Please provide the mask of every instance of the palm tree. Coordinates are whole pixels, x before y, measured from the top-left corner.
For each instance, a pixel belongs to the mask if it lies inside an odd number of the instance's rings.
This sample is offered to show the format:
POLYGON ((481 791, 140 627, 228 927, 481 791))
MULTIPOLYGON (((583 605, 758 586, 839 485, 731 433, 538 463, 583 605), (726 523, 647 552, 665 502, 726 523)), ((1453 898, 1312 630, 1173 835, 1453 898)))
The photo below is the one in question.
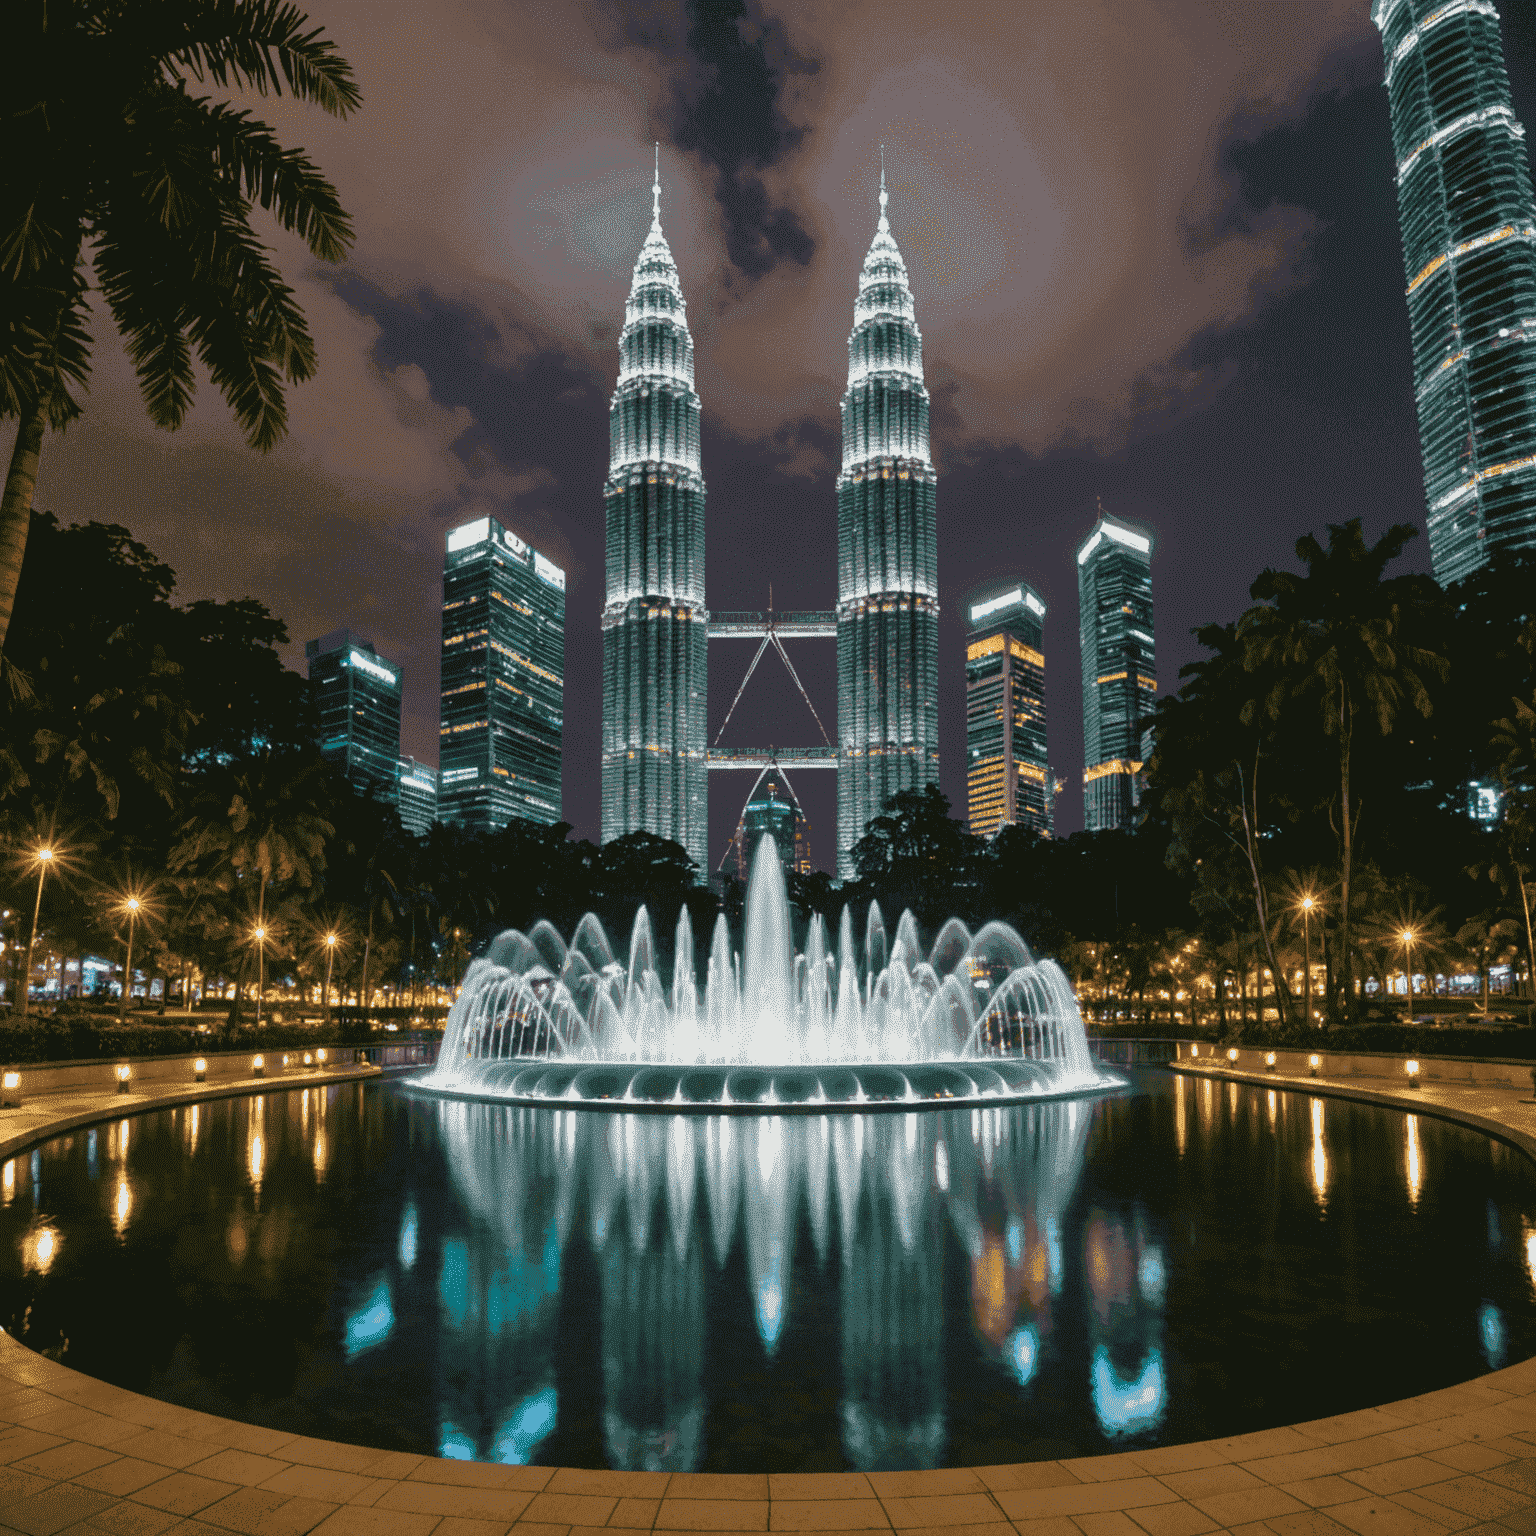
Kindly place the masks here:
POLYGON ((1518 930, 1514 922, 1494 909, 1487 909, 1467 920, 1457 931, 1454 941, 1459 950, 1472 962, 1482 982, 1482 1012, 1486 1019, 1488 1013, 1491 969, 1509 957, 1513 950, 1512 942, 1518 930))
POLYGON ((1352 1011, 1351 884, 1358 805, 1351 778, 1353 738, 1361 723, 1387 737, 1405 705, 1427 718, 1432 708, 1425 677, 1445 678, 1448 663, 1417 640, 1429 599, 1421 595, 1421 578, 1383 579, 1383 571, 1418 531, 1409 525, 1392 526, 1373 546, 1366 545, 1358 518, 1329 527, 1326 550, 1309 534, 1298 541, 1295 552, 1307 568, 1305 575, 1266 569, 1250 589, 1258 604, 1242 615, 1237 630, 1245 645, 1245 666, 1269 675, 1266 698, 1253 704, 1278 721, 1293 702, 1312 705, 1325 736, 1336 743, 1338 787, 1336 830, 1340 852, 1339 905, 1342 1008, 1352 1011))
POLYGON ((200 874, 228 898, 243 890, 244 904, 249 908, 253 933, 268 928, 268 893, 311 889, 325 868, 325 844, 335 830, 322 810, 328 782, 323 762, 298 763, 268 751, 241 769, 214 776, 192 805, 179 842, 169 855, 171 873, 200 874))
POLYGON ((270 127, 245 111, 191 92, 188 81, 268 95, 284 90, 341 118, 361 103, 350 66, 296 5, 280 0, 21 0, 7 14, 6 154, 0 158, 0 414, 20 419, 0 509, 0 644, 4 643, 25 548, 44 430, 62 428, 81 411, 73 390, 89 376, 92 275, 133 360, 150 417, 166 429, 182 424, 194 390, 193 348, 253 446, 265 452, 287 431, 283 386, 313 376, 316 352, 301 311, 250 223, 257 204, 325 261, 341 260, 353 234, 334 190, 302 151, 283 148, 270 127))

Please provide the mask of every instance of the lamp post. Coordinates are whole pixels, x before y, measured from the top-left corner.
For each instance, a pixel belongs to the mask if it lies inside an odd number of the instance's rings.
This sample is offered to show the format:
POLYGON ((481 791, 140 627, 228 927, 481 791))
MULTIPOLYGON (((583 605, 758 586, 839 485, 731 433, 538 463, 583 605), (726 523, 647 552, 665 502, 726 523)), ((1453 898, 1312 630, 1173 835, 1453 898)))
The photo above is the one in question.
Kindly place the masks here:
POLYGON ((256 1014, 255 1022, 258 1029, 261 1024, 261 1014, 262 996, 264 988, 264 942, 267 932, 264 926, 258 926, 253 931, 253 936, 258 949, 258 984, 256 1014))
POLYGON ((333 964, 339 936, 334 931, 325 935, 325 942, 327 953, 327 966, 325 986, 324 1004, 327 1027, 331 1022, 330 990, 333 964))
POLYGON ((127 913, 129 929, 126 947, 125 976, 119 1002, 119 1022, 125 1021, 132 985, 132 961, 135 925, 142 906, 141 900, 135 896, 129 896, 121 904, 122 910, 127 913))
POLYGON ((1405 950, 1405 998, 1406 1020, 1412 1022, 1412 980, 1411 947, 1416 937, 1411 928, 1405 928, 1398 934, 1405 950))
POLYGON ((1304 990, 1307 1025, 1311 1027, 1313 1020, 1311 997, 1310 936, 1310 918, 1317 904, 1315 898, 1308 894, 1303 896, 1299 904, 1303 916, 1304 932, 1304 990))
POLYGON ((46 844, 38 849, 34 856, 34 861, 37 865, 39 874, 33 921, 29 938, 17 1004, 17 1017, 26 1018, 28 1010, 32 959, 37 932, 44 879, 54 859, 54 849, 46 844))

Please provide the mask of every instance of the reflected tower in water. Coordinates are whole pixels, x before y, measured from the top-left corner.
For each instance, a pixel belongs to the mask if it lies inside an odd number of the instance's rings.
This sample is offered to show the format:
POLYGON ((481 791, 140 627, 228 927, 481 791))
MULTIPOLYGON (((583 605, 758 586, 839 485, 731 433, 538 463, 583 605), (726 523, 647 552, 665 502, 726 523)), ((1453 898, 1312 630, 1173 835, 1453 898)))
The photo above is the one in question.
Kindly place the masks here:
POLYGON ((1083 1167, 1088 1109, 1071 1100, 1033 1106, 871 1116, 661 1116, 438 1102, 448 1164, 475 1221, 441 1243, 439 1293, 446 1323, 443 1454, 527 1461, 558 1421, 552 1366, 561 1270, 572 1242, 587 1242, 598 1271, 603 1440, 610 1464, 637 1470, 690 1470, 709 1452, 709 1290, 744 1263, 750 1311, 766 1365, 772 1365, 795 1318, 796 1297, 825 1291, 824 1266, 836 1255, 842 1389, 839 1417, 846 1459, 860 1468, 937 1466, 946 1450, 945 1265, 952 1235, 975 1268, 996 1238, 998 1209, 1018 1282, 1011 1288, 1016 1310, 989 1345, 1017 1376, 1020 1341, 1028 1334, 1032 1358, 1050 1331, 1043 1309, 1061 1283, 1060 1222, 1083 1167), (796 1245, 802 1214, 811 1239, 796 1245))

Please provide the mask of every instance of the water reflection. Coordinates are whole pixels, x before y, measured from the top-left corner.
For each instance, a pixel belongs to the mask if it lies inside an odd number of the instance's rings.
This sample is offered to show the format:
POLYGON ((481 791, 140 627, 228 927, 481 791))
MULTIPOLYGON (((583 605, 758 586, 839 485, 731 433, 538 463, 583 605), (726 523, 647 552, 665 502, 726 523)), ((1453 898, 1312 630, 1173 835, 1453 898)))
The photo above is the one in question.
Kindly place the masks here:
MULTIPOLYGON (((546 1365, 553 1352, 562 1271, 575 1210, 584 1208, 599 1279, 604 1447, 611 1466, 684 1471, 700 1463, 707 1412, 707 1265, 742 1275, 762 1357, 771 1363, 796 1319, 796 1278, 837 1256, 841 1378, 838 1418, 847 1462, 859 1468, 938 1466, 947 1443, 945 1250, 956 1241, 968 1260, 972 1322, 993 1357, 1022 1386, 1031 1380, 1053 1330, 1053 1300, 1062 1290, 1061 1218, 1080 1175, 1091 1108, 1071 1102, 947 1114, 767 1118, 616 1116, 448 1101, 434 1105, 453 1180, 490 1241, 455 1235, 442 1242, 438 1286, 447 1332, 465 1342, 450 1379, 474 1383, 474 1401, 445 1412, 440 1454, 521 1459, 558 1421, 559 1399, 546 1365), (813 1252, 797 1253, 802 1214, 813 1252), (475 1365, 492 1356, 507 1363, 493 1373, 475 1365)), ((1110 1386, 1100 1416, 1107 1433, 1154 1424, 1161 1410, 1158 1317, 1166 1276, 1162 1254, 1137 1221, 1099 1211, 1090 1227, 1085 1267, 1110 1386)), ((398 1241, 402 1267, 416 1258, 413 1208, 398 1241)))
POLYGON ((1423 1179, 1422 1157, 1420 1146, 1418 1115, 1409 1114, 1405 1117, 1406 1163, 1407 1182, 1410 1206, 1415 1212, 1418 1208, 1423 1179))
POLYGON ((1326 1211, 1328 1186, 1328 1157, 1324 1139, 1325 1119, 1325 1105, 1321 1098, 1313 1097, 1310 1102, 1312 1135, 1311 1172, 1313 1185, 1319 1206, 1326 1211))

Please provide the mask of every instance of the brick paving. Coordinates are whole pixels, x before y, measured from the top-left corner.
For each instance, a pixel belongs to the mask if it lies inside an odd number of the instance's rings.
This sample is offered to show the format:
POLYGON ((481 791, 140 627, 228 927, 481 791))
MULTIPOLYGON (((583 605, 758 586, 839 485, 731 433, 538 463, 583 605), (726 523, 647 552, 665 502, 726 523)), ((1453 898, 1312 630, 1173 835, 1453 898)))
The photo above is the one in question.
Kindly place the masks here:
MULTIPOLYGON (((159 1402, 86 1377, 0 1335, 0 1529, 30 1536, 495 1536, 577 1536, 592 1530, 968 1533, 972 1536, 1199 1536, 1215 1531, 1257 1536, 1431 1536, 1446 1532, 1536 1536, 1536 1359, 1402 1402, 1251 1434, 1097 1457, 926 1472, 810 1474, 675 1474, 489 1465, 367 1449, 246 1425, 159 1402)), ((1413 1091, 1216 1070, 1212 1075, 1402 1105, 1498 1131, 1536 1156, 1536 1105, 1516 1091, 1436 1086, 1413 1091)), ((193 1096, 64 1094, 0 1114, 0 1157, 49 1132, 193 1096)), ((307 1081, 362 1075, 344 1070, 307 1081)))

